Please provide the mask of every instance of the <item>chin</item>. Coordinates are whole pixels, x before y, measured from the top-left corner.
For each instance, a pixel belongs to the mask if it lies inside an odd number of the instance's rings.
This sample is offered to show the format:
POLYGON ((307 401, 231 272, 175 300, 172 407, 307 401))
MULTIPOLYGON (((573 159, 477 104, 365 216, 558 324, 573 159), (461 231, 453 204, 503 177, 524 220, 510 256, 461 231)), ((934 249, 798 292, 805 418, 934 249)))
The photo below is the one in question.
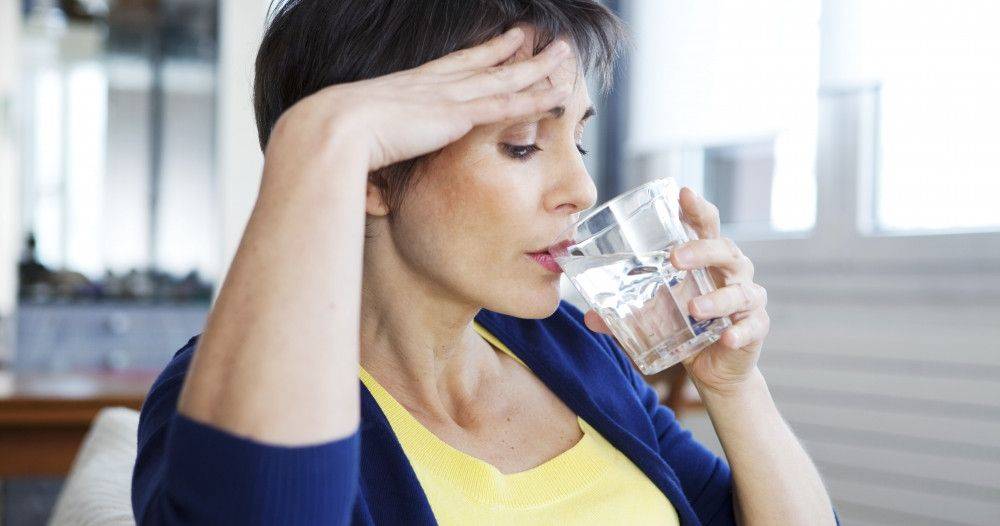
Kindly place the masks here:
POLYGON ((506 294, 497 298, 499 300, 485 306, 488 310, 524 319, 544 319, 555 313, 558 308, 560 301, 559 281, 555 280, 550 284, 538 285, 525 285, 512 295, 506 294))

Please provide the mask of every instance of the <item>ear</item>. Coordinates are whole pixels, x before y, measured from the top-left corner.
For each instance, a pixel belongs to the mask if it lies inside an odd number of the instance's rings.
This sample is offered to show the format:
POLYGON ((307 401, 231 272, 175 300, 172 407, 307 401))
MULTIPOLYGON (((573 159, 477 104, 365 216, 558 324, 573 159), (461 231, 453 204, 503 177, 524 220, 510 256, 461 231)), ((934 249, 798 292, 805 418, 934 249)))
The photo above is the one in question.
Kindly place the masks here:
POLYGON ((381 190, 369 179, 367 183, 366 192, 366 214, 374 216, 384 216, 388 215, 389 211, 382 194, 381 190))

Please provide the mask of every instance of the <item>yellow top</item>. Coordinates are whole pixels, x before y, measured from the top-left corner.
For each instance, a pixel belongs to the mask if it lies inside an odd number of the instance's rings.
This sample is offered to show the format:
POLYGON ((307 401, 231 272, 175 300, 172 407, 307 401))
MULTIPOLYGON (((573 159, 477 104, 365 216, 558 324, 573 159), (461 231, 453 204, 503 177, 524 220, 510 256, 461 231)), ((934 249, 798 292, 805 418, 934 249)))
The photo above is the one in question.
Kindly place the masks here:
MULTIPOLYGON (((669 500, 634 464, 581 418, 577 418, 583 434, 582 439, 569 449, 533 468, 505 475, 492 465, 448 445, 421 424, 362 367, 359 375, 386 416, 412 466, 429 502, 436 520, 441 525, 475 525, 582 524, 679 525, 679 518, 669 500)), ((478 323, 474 322, 476 329, 485 339, 524 365, 508 348, 478 323)))

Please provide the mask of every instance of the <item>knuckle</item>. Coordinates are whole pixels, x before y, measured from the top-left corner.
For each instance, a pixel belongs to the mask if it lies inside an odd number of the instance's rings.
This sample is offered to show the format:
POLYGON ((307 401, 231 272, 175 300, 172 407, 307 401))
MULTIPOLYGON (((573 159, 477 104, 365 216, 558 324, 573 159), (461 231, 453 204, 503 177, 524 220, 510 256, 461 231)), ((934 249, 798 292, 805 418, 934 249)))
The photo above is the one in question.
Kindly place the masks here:
POLYGON ((745 335, 745 342, 748 343, 758 338, 762 331, 762 320, 756 317, 751 317, 745 321, 748 325, 748 330, 745 335))
POLYGON ((720 217, 720 212, 718 207, 714 204, 706 201, 706 212, 707 218, 711 221, 718 222, 720 217))
POLYGON ((754 283, 753 286, 756 291, 759 302, 762 307, 767 305, 767 292, 766 288, 758 284, 754 283))
POLYGON ((510 66, 504 65, 498 65, 487 68, 486 73, 490 76, 496 79, 502 80, 506 79, 510 76, 511 70, 510 66))
POLYGON ((755 295, 748 283, 739 283, 738 290, 740 295, 739 302, 739 307, 743 310, 748 310, 755 304, 754 299, 755 295))
POLYGON ((722 240, 726 251, 729 257, 734 260, 739 260, 743 255, 741 250, 738 246, 735 241, 728 237, 723 237, 722 240))
POLYGON ((490 96, 482 102, 483 106, 487 113, 494 115, 502 115, 507 113, 514 100, 514 93, 498 93, 490 96))
POLYGON ((754 316, 747 320, 750 329, 746 337, 747 343, 757 340, 763 339, 766 335, 768 331, 768 321, 762 317, 754 316))
POLYGON ((740 260, 741 264, 747 271, 751 276, 755 274, 755 266, 753 262, 750 258, 745 255, 741 253, 740 260))
POLYGON ((511 92, 502 92, 504 93, 499 93, 494 96, 498 103, 502 106, 506 107, 515 102, 516 98, 516 94, 511 92))

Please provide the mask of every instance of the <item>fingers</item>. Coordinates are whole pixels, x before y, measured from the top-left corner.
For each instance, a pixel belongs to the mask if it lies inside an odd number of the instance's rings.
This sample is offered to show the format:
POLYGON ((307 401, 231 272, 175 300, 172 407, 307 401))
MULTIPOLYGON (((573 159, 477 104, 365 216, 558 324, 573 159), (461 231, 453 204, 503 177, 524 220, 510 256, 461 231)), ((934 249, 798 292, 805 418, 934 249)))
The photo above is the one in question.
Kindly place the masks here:
POLYGON ((502 93, 487 97, 482 97, 464 102, 461 109, 469 115, 473 126, 501 121, 530 115, 545 112, 556 106, 570 94, 571 86, 564 84, 560 84, 554 87, 538 90, 509 93, 502 93))
POLYGON ((585 313, 584 318, 585 325, 591 330, 595 332, 599 332, 611 335, 611 331, 604 321, 596 311, 591 309, 585 313))
POLYGON ((479 45, 454 51, 442 57, 427 63, 423 66, 427 71, 438 73, 448 73, 456 71, 480 69, 498 64, 517 51, 524 39, 524 30, 516 27, 479 45))
POLYGON ((741 349, 749 346, 755 343, 763 341, 769 332, 770 320, 766 311, 762 309, 758 309, 752 313, 724 331, 721 336, 721 342, 726 346, 733 349, 741 349))
POLYGON ((710 319, 725 316, 735 315, 742 312, 750 311, 765 308, 767 300, 767 294, 765 288, 753 282, 739 282, 719 289, 694 298, 688 302, 689 313, 699 320, 710 319))
POLYGON ((554 40, 540 53, 526 60, 490 67, 479 73, 451 83, 441 88, 456 99, 463 101, 505 93, 520 91, 547 77, 570 53, 570 48, 567 42, 560 40, 554 40))
POLYGON ((672 250, 670 258, 673 266, 680 270, 708 267, 713 267, 721 272, 726 279, 726 284, 736 281, 750 281, 754 272, 753 262, 745 256, 735 242, 728 238, 717 238, 715 239, 702 239, 692 240, 679 246, 672 250))
POLYGON ((679 199, 683 218, 695 231, 700 239, 720 237, 720 222, 719 211, 717 207, 703 198, 688 187, 682 187, 679 199))

